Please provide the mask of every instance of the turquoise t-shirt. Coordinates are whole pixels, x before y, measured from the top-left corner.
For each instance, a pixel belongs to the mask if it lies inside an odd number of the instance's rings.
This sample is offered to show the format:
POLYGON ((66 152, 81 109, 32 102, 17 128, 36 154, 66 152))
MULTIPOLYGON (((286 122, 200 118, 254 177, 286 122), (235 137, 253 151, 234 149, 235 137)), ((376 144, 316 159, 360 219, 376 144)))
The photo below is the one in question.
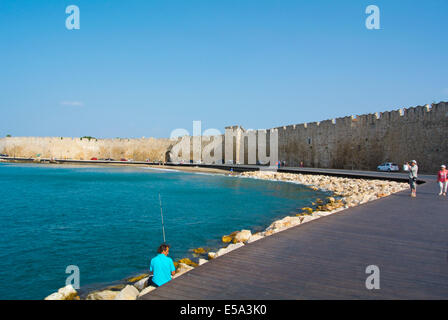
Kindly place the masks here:
POLYGON ((159 254, 151 260, 150 265, 150 271, 153 272, 153 276, 152 281, 159 286, 161 286, 171 280, 171 272, 175 271, 173 260, 163 254, 159 254))

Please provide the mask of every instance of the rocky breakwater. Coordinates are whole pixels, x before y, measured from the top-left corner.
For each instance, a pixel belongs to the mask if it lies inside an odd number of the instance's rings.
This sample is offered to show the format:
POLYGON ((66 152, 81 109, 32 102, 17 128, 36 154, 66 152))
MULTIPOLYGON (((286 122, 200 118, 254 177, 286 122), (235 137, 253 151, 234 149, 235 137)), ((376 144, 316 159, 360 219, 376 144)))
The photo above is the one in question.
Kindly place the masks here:
MULTIPOLYGON (((72 285, 68 285, 62 288, 45 298, 45 300, 135 300, 148 293, 156 289, 154 286, 151 286, 151 275, 145 273, 140 275, 123 280, 121 284, 114 285, 98 290, 90 292, 82 298, 79 293, 74 289, 72 285)), ((177 271, 173 277, 173 280, 207 261, 208 260, 199 258, 199 263, 197 263, 188 258, 184 258, 174 262, 177 271)), ((208 253, 204 248, 193 249, 193 252, 197 252, 196 257, 206 254, 208 253)))
POLYGON ((408 188, 408 184, 391 181, 381 180, 372 180, 334 177, 322 175, 314 175, 282 173, 267 171, 261 171, 257 172, 244 172, 239 176, 246 177, 278 181, 283 181, 297 183, 305 185, 315 190, 331 191, 335 197, 342 201, 346 208, 351 207, 384 197, 385 197, 397 192, 402 191, 408 188))
MULTIPOLYGON (((72 285, 68 285, 62 288, 45 298, 45 300, 135 300, 144 295, 156 289, 155 287, 150 285, 152 276, 148 274, 142 274, 135 277, 125 279, 122 283, 91 292, 81 298, 79 293, 74 289, 72 285)), ((175 262, 176 272, 173 279, 178 277, 194 268, 197 264, 189 259, 185 258, 175 262)))

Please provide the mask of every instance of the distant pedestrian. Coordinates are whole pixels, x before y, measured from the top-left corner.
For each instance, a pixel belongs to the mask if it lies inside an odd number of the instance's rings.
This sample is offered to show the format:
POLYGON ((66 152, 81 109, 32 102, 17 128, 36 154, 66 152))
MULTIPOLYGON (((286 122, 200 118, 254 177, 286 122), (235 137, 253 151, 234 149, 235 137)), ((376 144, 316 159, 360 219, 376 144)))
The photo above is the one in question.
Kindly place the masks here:
POLYGON ((300 167, 302 167, 303 169, 304 165, 303 161, 302 160, 300 163, 300 167))
POLYGON ((448 170, 446 170, 446 166, 445 165, 441 165, 440 171, 438 173, 438 181, 440 189, 439 197, 441 195, 447 196, 448 180, 448 170))
POLYGON ((409 164, 408 162, 409 168, 409 182, 411 190, 411 197, 416 197, 416 190, 418 173, 418 169, 417 162, 414 160, 412 160, 409 164))
POLYGON ((172 259, 168 257, 170 246, 167 244, 163 244, 159 246, 157 251, 158 255, 151 260, 150 265, 150 271, 153 272, 153 276, 151 280, 151 285, 155 287, 159 287, 168 282, 171 281, 172 277, 175 273, 175 267, 172 259))

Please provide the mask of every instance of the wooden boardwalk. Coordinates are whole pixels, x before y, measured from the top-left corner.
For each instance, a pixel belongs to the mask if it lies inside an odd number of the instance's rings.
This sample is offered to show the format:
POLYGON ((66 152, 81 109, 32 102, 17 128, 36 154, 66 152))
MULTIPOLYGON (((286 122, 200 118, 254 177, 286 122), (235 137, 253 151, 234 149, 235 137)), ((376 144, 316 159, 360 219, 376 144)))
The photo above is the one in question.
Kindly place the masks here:
POLYGON ((408 192, 403 192, 322 218, 287 230, 262 239, 209 262, 189 272, 141 298, 146 300, 163 299, 214 300, 262 299, 448 299, 448 198, 437 196, 438 187, 434 180, 419 186, 417 198, 410 198, 408 192), (367 290, 365 284, 367 276, 365 268, 371 264, 380 268, 380 290, 367 290))

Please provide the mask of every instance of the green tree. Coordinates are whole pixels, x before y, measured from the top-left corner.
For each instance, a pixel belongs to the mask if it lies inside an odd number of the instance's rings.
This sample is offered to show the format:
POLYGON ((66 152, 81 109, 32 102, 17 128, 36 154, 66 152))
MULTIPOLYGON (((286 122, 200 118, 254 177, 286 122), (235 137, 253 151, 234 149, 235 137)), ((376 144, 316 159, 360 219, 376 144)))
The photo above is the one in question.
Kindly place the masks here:
POLYGON ((90 141, 92 139, 97 139, 95 137, 89 136, 82 136, 84 137, 80 138, 81 140, 84 139, 88 139, 90 141))

